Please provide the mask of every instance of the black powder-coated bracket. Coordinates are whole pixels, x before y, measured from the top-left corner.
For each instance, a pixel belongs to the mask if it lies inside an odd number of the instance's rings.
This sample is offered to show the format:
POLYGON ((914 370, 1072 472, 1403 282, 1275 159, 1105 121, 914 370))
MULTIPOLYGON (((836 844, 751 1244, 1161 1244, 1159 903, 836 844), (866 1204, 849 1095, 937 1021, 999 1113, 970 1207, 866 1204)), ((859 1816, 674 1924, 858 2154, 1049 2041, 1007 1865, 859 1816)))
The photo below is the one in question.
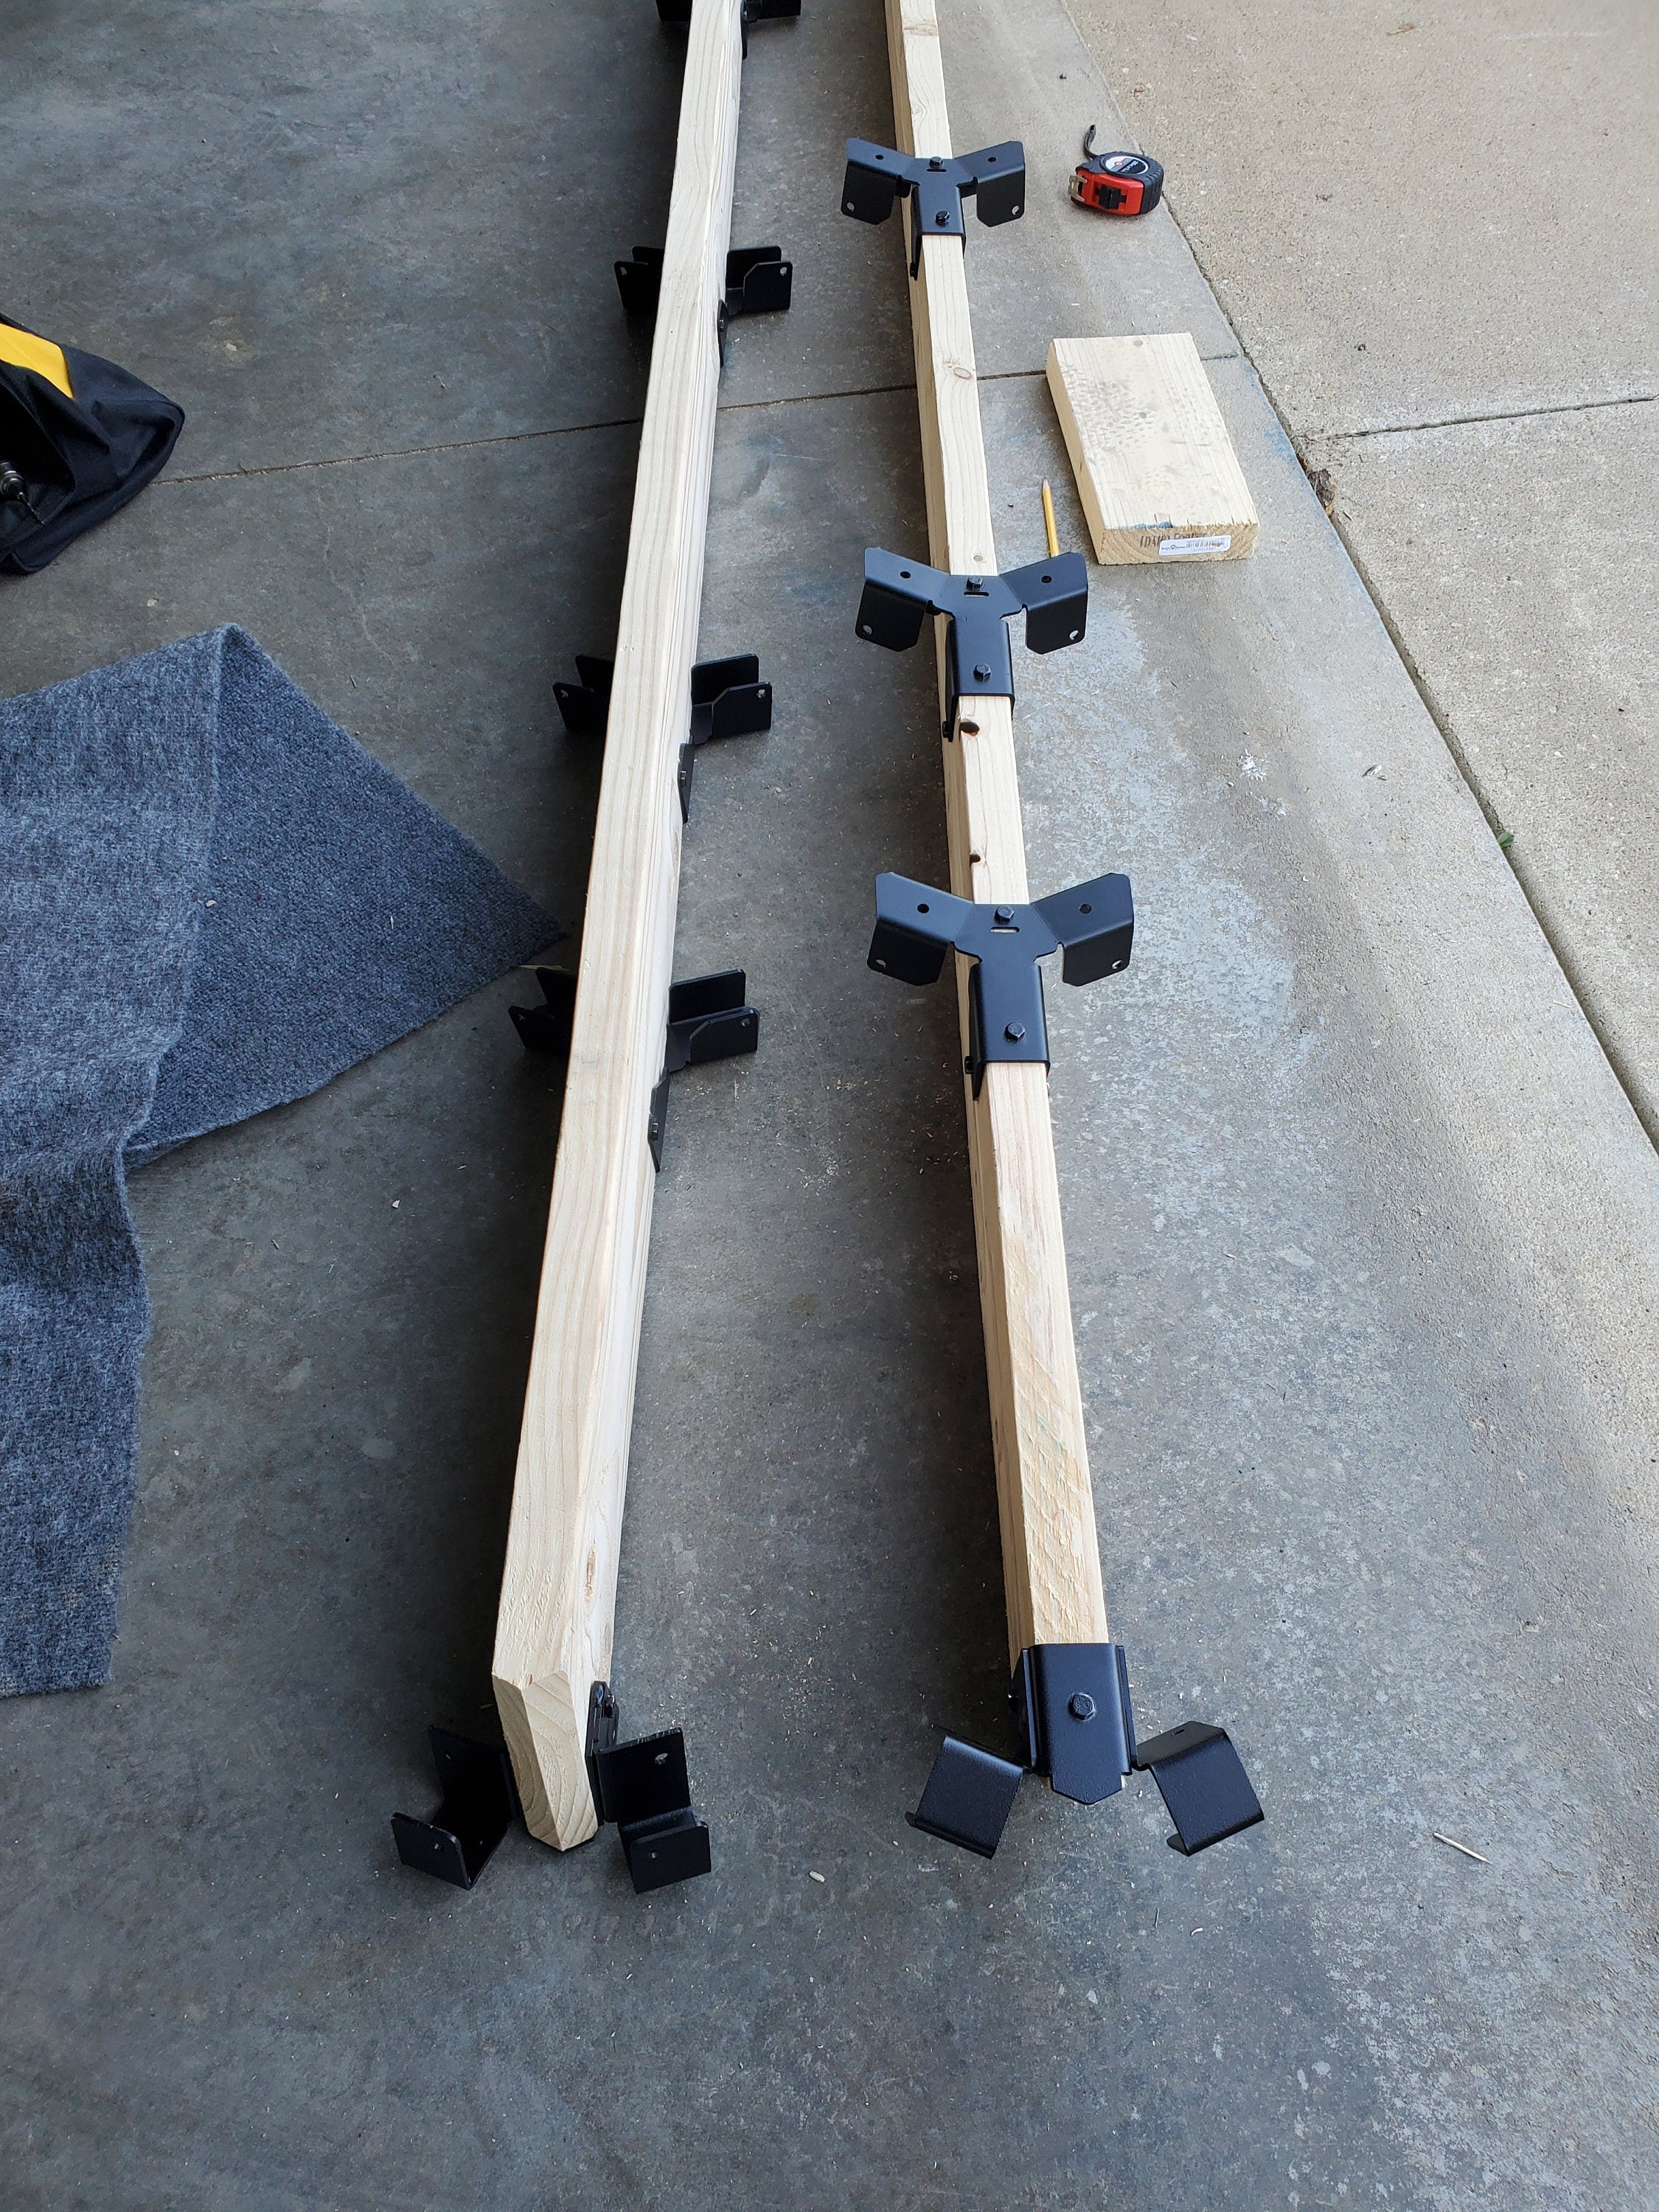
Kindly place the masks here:
POLYGON ((664 1066, 651 1098, 647 1136, 656 1170, 661 1171, 670 1079, 684 1067, 754 1053, 757 1050, 759 1012, 747 1004, 745 971, 733 969, 673 984, 669 995, 667 1034, 664 1066))
MULTIPOLYGON (((784 258, 781 246, 768 245, 729 251, 726 259, 725 285, 718 311, 722 347, 726 325, 732 319, 755 314, 787 311, 792 301, 793 263, 784 258)), ((659 307, 665 249, 636 244, 629 259, 617 259, 613 264, 624 311, 630 319, 642 322, 653 321, 659 307)))
POLYGON ((518 1812, 518 1802, 509 1758, 502 1747, 482 1743, 434 1726, 428 1733, 442 1797, 432 1817, 425 1821, 401 1814, 392 1816, 392 1828, 401 1863, 467 1890, 473 1886, 518 1812))
POLYGON ((956 158, 913 155, 856 138, 848 138, 842 212, 872 225, 885 222, 898 198, 915 197, 911 277, 919 275, 924 236, 954 236, 966 243, 963 198, 973 195, 981 223, 994 228, 1022 216, 1025 195, 1024 151, 1020 141, 1007 142, 956 158))
MULTIPOLYGON (((761 22, 799 19, 802 0, 744 0, 739 15, 743 55, 746 58, 748 49, 748 31, 752 25, 761 22)), ((659 17, 665 27, 688 27, 691 19, 691 0, 657 0, 659 17)))
POLYGON ((539 967, 533 971, 543 993, 544 1004, 530 1007, 510 1006, 508 1012, 526 1049, 543 1055, 568 1057, 574 1020, 577 979, 574 973, 566 969, 539 967))
POLYGON ((1017 1756, 1010 1760, 947 1734, 915 1813, 906 1816, 911 1826, 989 1858, 997 1850, 1024 1774, 1034 1772, 1073 1801, 1091 1805, 1120 1791, 1132 1771, 1151 1772, 1176 1828, 1169 1846, 1189 1856, 1258 1824, 1265 1815, 1227 1732, 1209 1723, 1192 1722, 1137 1746, 1125 1655, 1121 1645, 1107 1644, 1040 1644, 1023 1651, 1010 1688, 1017 1756))
POLYGON ((616 1822, 636 1894, 711 1872, 708 1828, 698 1820, 691 1802, 683 1732, 677 1729, 624 1743, 617 1742, 619 1719, 616 1697, 607 1683, 597 1681, 591 1689, 586 1747, 586 1765, 598 1820, 616 1822))
POLYGON ((1129 878, 1120 873, 1109 874, 1029 904, 978 904, 893 873, 877 878, 877 918, 868 957, 869 967, 908 984, 927 985, 938 980, 948 949, 975 961, 969 984, 969 1038, 964 1065, 978 1097, 986 1066, 1002 1061, 1050 1063, 1039 958, 1062 951, 1062 980, 1079 987, 1121 971, 1128 964, 1133 942, 1133 906, 1129 878))
MULTIPOLYGON (((680 749, 676 777, 683 820, 688 820, 696 750, 713 740, 769 732, 772 723, 773 687, 760 679, 758 658, 750 653, 696 663, 691 670, 689 734, 680 749)), ((567 732, 575 735, 605 738, 615 664, 611 659, 576 654, 578 684, 555 683, 554 694, 567 732)))
POLYGON ((1081 554, 1066 553, 998 576, 957 575, 874 547, 865 551, 865 581, 855 625, 860 637, 898 652, 915 647, 929 615, 946 615, 951 621, 946 663, 946 692, 951 720, 963 696, 1015 696, 1007 621, 1023 611, 1026 613, 1025 644, 1035 653, 1046 653, 1079 643, 1085 634, 1088 599, 1087 569, 1081 554))
MULTIPOLYGON (((733 969, 686 980, 671 986, 663 1068, 651 1096, 647 1138, 656 1170, 661 1171, 670 1080, 684 1067, 755 1053, 758 1043, 759 1011, 746 1003, 746 977, 744 970, 733 969)), ((508 1008, 522 1044, 532 1052, 555 1056, 569 1055, 578 980, 569 970, 540 968, 534 970, 544 1002, 539 1006, 508 1008)))

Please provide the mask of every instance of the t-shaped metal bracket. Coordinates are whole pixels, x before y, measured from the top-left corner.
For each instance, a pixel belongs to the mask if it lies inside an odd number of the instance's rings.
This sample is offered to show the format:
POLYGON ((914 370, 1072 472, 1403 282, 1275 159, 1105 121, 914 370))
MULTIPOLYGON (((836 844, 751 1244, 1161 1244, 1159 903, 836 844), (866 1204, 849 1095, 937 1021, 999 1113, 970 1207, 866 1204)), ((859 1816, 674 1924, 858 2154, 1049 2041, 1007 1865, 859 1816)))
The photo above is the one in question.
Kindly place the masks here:
POLYGON ((848 138, 842 212, 876 225, 887 220, 897 198, 915 196, 911 272, 914 279, 920 272, 922 239, 928 236, 954 236, 965 242, 963 198, 974 194, 981 222, 994 227, 1021 216, 1025 196, 1024 151, 1020 141, 1007 142, 959 157, 908 155, 870 142, 848 138))
POLYGON ((1023 1650, 1010 1689, 1017 1754, 1013 1761, 947 1735, 910 1825, 988 1857, 994 1856, 1024 1774, 1033 1771, 1073 1801, 1091 1805, 1120 1791, 1131 1771, 1151 1771, 1176 1828, 1169 1845, 1188 1856, 1261 1822, 1265 1814, 1225 1730, 1194 1721, 1137 1746, 1124 1651, 1118 1644, 1041 1644, 1023 1650))
POLYGON ((855 626, 860 637, 899 652, 915 646, 929 613, 951 618, 946 665, 947 702, 952 716, 962 696, 1015 696, 1007 621, 1023 610, 1026 614, 1025 643, 1034 653, 1047 653, 1081 641, 1086 628, 1088 587, 1086 567, 1080 553, 1065 553, 997 576, 961 575, 944 572, 874 547, 865 555, 865 582, 855 626))
POLYGON ((1133 908, 1129 878, 1115 872, 1030 904, 977 904, 891 872, 877 878, 877 919, 867 964, 900 981, 924 986, 938 980, 947 949, 975 961, 969 980, 969 1048, 964 1063, 978 1097, 986 1066, 994 1061, 1050 1062, 1039 958, 1062 950, 1062 978, 1068 984, 1085 985, 1127 967, 1133 941, 1133 908))
POLYGON ((648 1141, 656 1169, 661 1170, 670 1079, 686 1066, 757 1052, 759 1012, 746 1004, 746 977, 744 970, 728 970, 687 980, 670 987, 665 1065, 652 1096, 647 1131, 648 1141))

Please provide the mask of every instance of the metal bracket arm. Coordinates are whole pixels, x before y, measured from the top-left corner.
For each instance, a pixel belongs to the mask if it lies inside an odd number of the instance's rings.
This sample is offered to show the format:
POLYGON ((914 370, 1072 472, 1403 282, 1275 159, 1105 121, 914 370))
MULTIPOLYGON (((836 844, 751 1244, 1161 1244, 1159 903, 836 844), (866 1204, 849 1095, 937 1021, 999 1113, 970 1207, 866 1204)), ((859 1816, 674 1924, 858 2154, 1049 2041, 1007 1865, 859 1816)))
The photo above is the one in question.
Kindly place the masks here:
POLYGON ((685 1067, 757 1051, 759 1012, 747 1004, 745 971, 735 969, 685 981, 671 987, 664 1068, 651 1097, 647 1138, 655 1167, 661 1171, 670 1078, 685 1067))
POLYGON ((868 957, 868 966, 902 981, 921 986, 938 981, 947 949, 975 961, 969 980, 969 1048, 964 1063, 978 1097, 986 1066, 1001 1060, 1050 1063, 1039 958, 1062 951, 1062 980, 1082 986, 1127 967, 1134 935, 1133 899, 1128 877, 1115 872, 1030 904, 981 904, 889 872, 877 878, 877 918, 868 957))
POLYGON ((916 645, 928 615, 945 615, 951 620, 946 667, 947 697, 952 714, 961 696, 1015 696, 1007 621, 1023 610, 1026 615, 1025 644, 1034 653, 1045 653, 1078 643, 1085 635, 1088 599, 1087 569, 1080 553, 1066 553, 1000 575, 954 575, 873 547, 865 555, 865 582, 855 626, 860 637, 895 651, 916 645))
POLYGON ((972 194, 981 224, 994 228, 1022 216, 1025 194, 1024 151, 1021 142, 1012 141, 957 157, 911 155, 858 138, 848 138, 842 212, 872 225, 886 221, 898 198, 915 196, 911 278, 919 275, 923 237, 953 236, 965 242, 963 199, 972 194))

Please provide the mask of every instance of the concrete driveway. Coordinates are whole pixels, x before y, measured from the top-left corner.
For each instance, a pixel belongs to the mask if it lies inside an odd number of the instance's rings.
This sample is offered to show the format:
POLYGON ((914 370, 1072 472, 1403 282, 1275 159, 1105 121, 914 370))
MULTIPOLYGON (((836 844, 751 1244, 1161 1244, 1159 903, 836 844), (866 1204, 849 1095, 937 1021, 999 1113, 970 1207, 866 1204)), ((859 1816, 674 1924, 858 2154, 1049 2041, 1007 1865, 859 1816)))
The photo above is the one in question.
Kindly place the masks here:
POLYGON ((1336 523, 1513 866, 1650 1133, 1659 1139, 1659 706, 1656 702, 1654 482, 1659 474, 1659 202, 1654 191, 1654 115, 1659 109, 1659 15, 1643 0, 1177 0, 1152 9, 1130 0, 1072 0, 1072 12, 1139 143, 1166 161, 1168 202, 1307 465, 1334 479, 1336 523))
MULTIPOLYGON (((1658 1168, 1560 966, 1174 220, 1091 224, 1065 198, 1072 149, 1111 98, 1057 0, 948 0, 943 35, 957 146, 1024 137, 1035 184, 1023 222, 968 242, 1001 556, 1038 556, 1042 478, 1083 542, 1041 367, 1057 331, 1192 330, 1262 512, 1261 549, 1237 564, 1094 572, 1085 644, 1016 670, 1032 888, 1127 867, 1140 916, 1133 966, 1109 985, 1051 992, 1055 1126, 1108 1595, 1146 1728, 1212 1713, 1232 1727, 1267 1810, 1263 1827, 1188 1863, 1144 1784, 1090 1812, 1028 1785, 994 1863, 952 1853, 904 1826, 944 1725, 991 1738, 1007 1676, 954 1008, 948 990, 902 991, 864 964, 878 870, 940 879, 944 834, 933 672, 854 635, 863 548, 925 542, 905 271, 897 239, 839 217, 841 141, 891 128, 881 7, 808 0, 799 25, 756 32, 745 70, 735 237, 793 253, 796 308, 732 333, 719 431, 702 649, 757 651, 777 692, 774 731, 704 752, 686 848, 677 972, 744 964, 764 1024, 758 1057, 678 1079, 653 1240, 613 1669, 627 1729, 682 1723, 714 1876, 637 1900, 610 1835, 563 1857, 514 1832, 468 1895, 398 1866, 387 1816, 433 1804, 424 1726, 489 1727, 489 1649, 559 1104, 559 1068, 520 1053, 503 983, 307 1100, 181 1149, 132 1183, 156 1314, 115 1677, 103 1691, 0 1705, 0 2191, 8 2212, 923 2207, 1187 2212, 1368 2204, 1593 2212, 1655 2202, 1658 1168)), ((152 375, 191 418, 169 476, 46 574, 0 592, 15 691, 223 620, 245 623, 324 706, 557 913, 579 921, 599 763, 552 710, 552 680, 613 634, 643 383, 609 264, 661 231, 679 59, 647 0, 66 0, 3 25, 13 311, 152 375)))

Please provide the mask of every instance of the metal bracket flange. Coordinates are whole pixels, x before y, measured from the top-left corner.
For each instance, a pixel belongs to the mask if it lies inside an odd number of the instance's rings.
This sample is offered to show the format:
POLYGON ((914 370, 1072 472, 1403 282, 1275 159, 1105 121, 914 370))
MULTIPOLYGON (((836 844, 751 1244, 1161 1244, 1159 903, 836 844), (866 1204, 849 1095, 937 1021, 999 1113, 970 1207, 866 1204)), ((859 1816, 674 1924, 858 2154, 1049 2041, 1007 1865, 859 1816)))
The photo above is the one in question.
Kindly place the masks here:
POLYGON ((965 242, 963 199, 973 195, 981 222, 993 228, 1022 216, 1025 193, 1024 149, 1020 141, 1007 142, 958 157, 908 155, 870 142, 848 138, 842 212, 872 225, 886 221, 898 198, 915 197, 910 275, 914 280, 920 272, 922 240, 927 236, 953 236, 965 242))
POLYGON ((670 1079, 684 1067, 757 1051, 759 1012, 747 1003, 745 971, 732 969, 684 981, 670 988, 665 1060, 651 1099, 647 1138, 655 1167, 661 1171, 670 1079))
MULTIPOLYGON (((746 59, 748 50, 748 31, 754 23, 799 19, 801 12, 801 0, 744 0, 740 13, 742 53, 746 59)), ((660 21, 666 27, 679 27, 690 26, 692 0, 656 0, 660 21)))
POLYGON ((1067 552, 1000 575, 954 575, 874 547, 865 555, 865 582, 855 624, 860 637, 898 652, 915 646, 929 614, 950 617, 951 629, 945 670, 947 702, 952 717, 962 696, 1015 697, 1007 621, 1023 610, 1026 614, 1025 644, 1034 653, 1045 653, 1079 642, 1085 634, 1088 599, 1087 569, 1081 554, 1067 552))
POLYGON ((1191 1722, 1137 1747, 1125 1655, 1119 1644, 1040 1644, 1023 1650, 1010 1688, 1017 1756, 1010 1760, 947 1734, 909 1825, 988 1857, 995 1853, 1024 1773, 1046 1778, 1056 1793, 1089 1805, 1117 1793, 1132 1771, 1151 1772, 1176 1827, 1169 1845, 1189 1856, 1261 1822, 1264 1813, 1226 1731, 1210 1723, 1191 1722))
MULTIPOLYGON (((788 311, 792 301, 793 264, 776 245, 730 250, 726 258, 724 289, 718 307, 721 336, 728 320, 749 315, 788 311)), ((636 244, 629 259, 618 259, 613 264, 623 308, 629 318, 643 322, 653 321, 659 306, 665 248, 636 244)))
POLYGON ((877 916, 867 965, 901 981, 921 986, 938 981, 947 949, 975 961, 969 984, 969 1036, 964 1065, 978 1097, 986 1066, 1002 1061, 1050 1063, 1039 958, 1060 950, 1063 953, 1062 978, 1078 987, 1123 970, 1130 960, 1133 933, 1133 896, 1127 876, 1114 872, 1029 904, 978 904, 896 874, 885 873, 877 878, 877 916))
MULTIPOLYGON (((759 1011, 746 1003, 746 975, 738 969, 683 981, 670 987, 664 1065, 651 1097, 647 1139, 656 1169, 661 1170, 670 1079, 683 1068, 757 1051, 759 1011)), ((526 1049, 539 1054, 568 1057, 571 1044, 578 976, 567 969, 538 968, 534 971, 543 993, 544 1005, 529 1007, 513 1006, 507 1010, 526 1049)))
MULTIPOLYGON (((689 733, 679 751, 677 780, 682 819, 688 822, 696 750, 713 740, 769 732, 772 725, 772 686, 760 678, 758 656, 741 654, 696 663, 691 669, 689 733)), ((555 683, 554 693, 566 730, 574 735, 605 737, 615 663, 608 658, 576 654, 577 684, 555 683)))
POLYGON ((683 1732, 677 1729, 624 1743, 617 1742, 619 1720, 617 1699, 607 1682, 596 1681, 591 1690, 586 1747, 586 1766, 599 1824, 615 1821, 636 1894, 710 1873, 712 1863, 708 1827, 698 1820, 691 1803, 683 1732))

